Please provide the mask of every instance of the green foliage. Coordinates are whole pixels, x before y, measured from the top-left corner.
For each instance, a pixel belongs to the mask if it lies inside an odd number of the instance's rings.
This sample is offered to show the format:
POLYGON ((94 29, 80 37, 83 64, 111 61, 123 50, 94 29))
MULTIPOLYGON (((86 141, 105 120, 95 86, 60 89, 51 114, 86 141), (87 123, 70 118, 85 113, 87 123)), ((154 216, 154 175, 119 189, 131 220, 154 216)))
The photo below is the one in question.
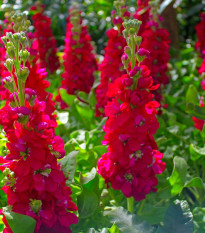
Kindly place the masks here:
POLYGON ((32 218, 28 216, 19 214, 11 211, 9 207, 8 208, 4 207, 3 212, 9 225, 13 232, 14 233, 33 233, 36 225, 36 221, 32 218))

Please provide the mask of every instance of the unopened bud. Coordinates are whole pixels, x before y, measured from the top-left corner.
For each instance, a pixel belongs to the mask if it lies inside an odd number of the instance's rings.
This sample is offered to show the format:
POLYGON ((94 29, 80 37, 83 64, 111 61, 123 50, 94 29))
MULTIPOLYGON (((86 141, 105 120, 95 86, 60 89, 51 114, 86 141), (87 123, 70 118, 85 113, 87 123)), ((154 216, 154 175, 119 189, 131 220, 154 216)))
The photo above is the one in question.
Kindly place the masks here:
POLYGON ((7 31, 6 36, 10 41, 13 41, 13 36, 12 32, 8 32, 7 31))
POLYGON ((6 51, 9 57, 11 57, 13 60, 15 58, 15 54, 14 47, 13 46, 9 46, 8 48, 7 46, 7 51, 6 51))
POLYGON ((125 46, 124 51, 130 59, 131 56, 131 50, 129 46, 125 46))
POLYGON ((1 39, 5 46, 7 45, 7 38, 8 37, 4 36, 2 37, 1 38, 1 39))
POLYGON ((144 56, 149 57, 150 53, 148 50, 141 48, 138 50, 138 53, 140 56, 144 56))
POLYGON ((139 70, 140 72, 140 67, 136 66, 135 65, 134 69, 132 69, 129 73, 130 78, 131 77, 135 76, 138 72, 139 70))
POLYGON ((4 87, 10 91, 12 94, 14 91, 13 81, 11 76, 9 76, 3 79, 4 85, 4 87))
POLYGON ((19 54, 20 54, 20 58, 24 61, 22 62, 26 62, 27 60, 30 55, 30 53, 26 50, 22 51, 22 49, 19 54))
POLYGON ((17 74, 18 78, 24 81, 26 80, 29 74, 29 69, 26 67, 22 68, 20 68, 17 72, 17 74))
POLYGON ((123 33, 124 38, 127 38, 128 36, 128 32, 126 28, 125 30, 124 28, 123 33))
POLYGON ((30 199, 30 201, 31 201, 29 205, 30 205, 30 207, 31 211, 32 211, 36 214, 38 214, 41 209, 42 204, 41 200, 30 199))
POLYGON ((4 64, 4 65, 8 70, 11 74, 12 73, 13 67, 13 60, 9 58, 8 58, 4 64))
POLYGON ((138 48, 139 48, 142 41, 142 37, 141 36, 137 36, 136 38, 135 36, 135 43, 137 44, 138 48))
POLYGON ((129 60, 127 54, 123 54, 121 58, 123 64, 125 69, 127 69, 129 65, 129 60))
POLYGON ((21 36, 20 33, 17 33, 13 34, 13 36, 15 43, 19 43, 20 41, 21 36))

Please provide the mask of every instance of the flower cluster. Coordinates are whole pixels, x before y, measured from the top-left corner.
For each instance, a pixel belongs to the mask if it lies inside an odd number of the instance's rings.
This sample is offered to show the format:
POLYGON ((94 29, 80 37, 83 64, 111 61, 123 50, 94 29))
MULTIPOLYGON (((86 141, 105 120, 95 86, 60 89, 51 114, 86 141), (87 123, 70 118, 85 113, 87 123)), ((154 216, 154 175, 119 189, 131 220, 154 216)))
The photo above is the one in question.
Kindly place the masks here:
POLYGON ((108 84, 114 82, 115 79, 119 77, 123 74, 125 74, 125 73, 121 59, 121 55, 122 57, 124 50, 125 45, 126 47, 126 41, 123 36, 122 34, 123 26, 122 27, 123 18, 126 19, 130 17, 130 14, 125 6, 125 2, 123 1, 115 1, 117 12, 116 11, 112 11, 113 21, 114 25, 117 26, 118 30, 113 28, 107 31, 108 41, 108 43, 105 49, 104 59, 100 65, 101 76, 100 85, 97 87, 96 92, 96 97, 97 101, 96 108, 96 116, 104 116, 104 110, 105 106, 110 98, 106 96, 106 94, 108 90, 108 84))
POLYGON ((169 53, 170 43, 169 34, 167 30, 160 27, 160 23, 161 17, 157 17, 157 12, 155 12, 157 8, 156 5, 149 7, 149 1, 143 1, 139 0, 138 3, 139 8, 135 14, 135 18, 143 22, 140 28, 139 34, 142 36, 141 48, 147 49, 151 55, 142 62, 149 67, 151 71, 151 75, 153 78, 155 84, 161 84, 161 88, 154 92, 156 100, 160 102, 163 98, 161 94, 161 90, 169 81, 169 76, 167 75, 168 67, 168 63, 170 58, 169 53), (140 13, 145 6, 148 9, 142 14, 140 13))
MULTIPOLYGON (((27 49, 28 38, 25 32, 29 23, 26 19, 26 15, 19 15, 13 16, 14 23, 18 22, 18 32, 13 34, 8 32, 2 39, 6 48, 6 52, 10 58, 6 60, 5 65, 10 73, 5 82, 5 87, 9 90, 10 94, 9 99, 5 107, 0 110, 0 123, 3 127, 8 141, 7 146, 8 152, 5 157, 0 157, 0 168, 5 176, 3 189, 7 195, 7 201, 13 212, 29 216, 35 219, 37 223, 35 229, 35 233, 44 233, 48 232, 53 233, 71 233, 70 225, 77 223, 78 219, 73 212, 78 210, 72 201, 70 188, 66 186, 66 179, 57 160, 65 156, 64 143, 60 137, 55 135, 55 129, 57 126, 56 119, 53 113, 55 109, 53 100, 51 100, 52 96, 45 91, 48 83, 44 80, 47 74, 44 69, 35 66, 30 69, 35 69, 32 74, 37 74, 37 77, 29 77, 29 68, 27 66, 30 54, 27 49)), ((3 220, 6 226, 3 233, 13 233, 7 222, 4 215, 3 220)))
MULTIPOLYGON (((63 57, 64 61, 64 72, 61 77, 63 78, 61 87, 65 89, 68 94, 77 94, 78 91, 82 91, 88 93, 89 93, 91 89, 94 82, 94 73, 97 69, 97 62, 95 57, 93 53, 93 48, 91 44, 91 39, 87 31, 87 27, 82 25, 82 20, 81 13, 77 6, 73 6, 69 11, 70 15, 67 20, 68 21, 66 30, 67 30, 65 42, 65 48, 63 57)), ((59 95, 57 98, 58 101, 62 101, 59 95)), ((63 107, 63 103, 60 105, 63 107)))
POLYGON ((51 20, 48 16, 44 15, 44 10, 45 6, 43 5, 36 4, 35 6, 31 7, 31 10, 35 12, 33 16, 32 15, 33 24, 35 29, 34 36, 35 38, 33 46, 39 51, 40 64, 42 68, 46 67, 49 71, 51 73, 55 72, 59 67, 60 66, 59 61, 59 60, 56 54, 57 52, 57 48, 56 41, 53 35, 51 28, 51 20))
MULTIPOLYGON (((201 22, 200 22, 196 25, 196 29, 197 37, 198 37, 197 41, 195 45, 196 50, 200 53, 200 56, 203 60, 201 65, 198 71, 202 78, 201 85, 203 92, 205 89, 205 39, 204 41, 205 35, 205 13, 201 13, 201 22)), ((195 117, 192 118, 194 122, 194 126, 201 131, 203 130, 204 124, 204 120, 198 119, 195 117)), ((200 98, 200 107, 204 107, 204 100, 202 96, 200 98)))
POLYGON ((128 73, 116 78, 114 82, 109 84, 108 88, 107 97, 112 98, 105 107, 105 113, 108 118, 103 129, 106 133, 103 145, 108 145, 108 152, 103 155, 98 162, 98 173, 104 178, 106 183, 111 185, 113 189, 121 190, 126 197, 133 197, 138 201, 144 199, 146 195, 152 191, 156 191, 156 187, 158 183, 156 176, 165 170, 165 163, 161 161, 164 154, 159 152, 153 136, 157 131, 159 124, 156 118, 157 108, 161 105, 156 101, 154 101, 152 91, 157 89, 158 85, 153 85, 153 80, 150 71, 147 66, 140 64, 149 51, 142 49, 138 49, 142 38, 137 35, 141 21, 135 20, 129 20, 123 24, 125 28, 123 32, 128 44, 125 48, 125 53, 122 57, 122 61, 128 73), (137 48, 137 53, 134 52, 137 48))

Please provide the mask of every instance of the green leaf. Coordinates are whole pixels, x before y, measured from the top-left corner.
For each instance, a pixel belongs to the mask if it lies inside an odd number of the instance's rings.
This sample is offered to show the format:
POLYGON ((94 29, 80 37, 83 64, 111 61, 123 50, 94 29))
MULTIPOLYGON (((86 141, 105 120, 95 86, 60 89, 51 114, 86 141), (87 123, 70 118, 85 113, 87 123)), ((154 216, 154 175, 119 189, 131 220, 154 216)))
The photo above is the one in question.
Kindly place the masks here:
POLYGON ((195 86, 191 84, 188 89, 186 95, 186 103, 198 104, 197 103, 199 102, 199 98, 197 90, 195 86))
POLYGON ((119 229, 118 228, 114 223, 113 226, 109 229, 109 233, 120 233, 119 229))
POLYGON ((72 106, 76 97, 75 95, 71 95, 67 93, 65 89, 60 89, 60 93, 61 97, 66 104, 70 106, 72 106))
POLYGON ((101 155, 107 152, 107 147, 105 146, 98 145, 100 146, 96 146, 92 149, 99 155, 101 155))
POLYGON ((191 144, 189 148, 191 156, 191 159, 194 161, 199 160, 197 159, 201 159, 200 158, 205 156, 205 147, 202 148, 197 146, 193 144, 191 144))
POLYGON ((193 221, 193 216, 188 205, 187 201, 181 201, 177 200, 176 199, 175 204, 171 204, 166 212, 165 216, 164 221, 163 227, 160 226, 157 232, 158 233, 193 233, 193 226, 194 228, 193 221))
POLYGON ((155 232, 155 229, 148 224, 147 222, 143 221, 143 222, 138 219, 135 215, 130 214, 122 207, 114 207, 107 210, 104 213, 104 214, 109 216, 111 220, 111 222, 117 225, 120 231, 120 232, 125 233, 151 233, 155 232))
POLYGON ((192 115, 192 116, 196 116, 195 117, 200 119, 205 120, 205 108, 202 108, 192 103, 187 103, 186 106, 186 112, 192 115))
POLYGON ((68 177, 68 181, 67 179, 66 184, 70 184, 73 180, 73 179, 76 169, 77 164, 76 159, 79 152, 80 151, 72 151, 72 152, 65 156, 65 157, 58 161, 59 162, 61 166, 61 170, 62 170, 66 178, 68 177))
POLYGON ((174 156, 174 167, 172 173, 172 174, 169 178, 169 182, 171 185, 172 186, 171 193, 173 196, 176 195, 181 192, 184 186, 186 179, 187 169, 187 165, 186 160, 180 157, 176 156, 175 158, 174 156))
POLYGON ((193 213, 194 217, 194 221, 195 229, 194 233, 201 233, 205 232, 205 208, 197 207, 195 209, 194 207, 193 213))
POLYGON ((196 187, 200 188, 205 189, 205 187, 201 178, 197 177, 194 178, 187 182, 186 183, 184 187, 196 187))
POLYGON ((13 232, 14 233, 33 233, 35 229, 36 223, 36 221, 32 218, 28 216, 19 214, 11 211, 10 208, 11 207, 4 207, 3 210, 3 212, 9 225, 13 232))
POLYGON ((95 178, 96 174, 96 169, 93 167, 91 171, 85 174, 87 175, 85 176, 84 177, 81 173, 80 177, 80 181, 82 184, 86 184, 95 178))
POLYGON ((86 218, 91 216, 96 210, 98 206, 99 202, 98 198, 95 192, 91 191, 87 189, 84 189, 80 196, 77 197, 77 203, 79 215, 80 218, 86 218))

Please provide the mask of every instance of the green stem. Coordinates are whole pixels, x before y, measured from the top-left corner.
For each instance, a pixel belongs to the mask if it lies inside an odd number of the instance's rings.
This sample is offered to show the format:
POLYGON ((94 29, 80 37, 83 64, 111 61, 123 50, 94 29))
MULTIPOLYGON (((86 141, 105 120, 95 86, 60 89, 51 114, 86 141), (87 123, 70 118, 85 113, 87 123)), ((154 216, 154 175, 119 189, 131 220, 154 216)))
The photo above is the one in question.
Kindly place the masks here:
POLYGON ((132 70, 135 66, 135 50, 134 37, 132 37, 131 40, 131 68, 132 70))
POLYGON ((18 86, 19 92, 19 96, 18 94, 19 100, 19 102, 20 106, 24 106, 25 102, 24 99, 24 95, 23 84, 22 80, 19 79, 17 75, 17 72, 20 68, 19 53, 19 45, 18 43, 16 50, 16 61, 14 61, 14 65, 16 73, 18 86))
POLYGON ((133 197, 129 197, 131 198, 127 198, 127 208, 130 213, 133 213, 134 199, 133 197))

